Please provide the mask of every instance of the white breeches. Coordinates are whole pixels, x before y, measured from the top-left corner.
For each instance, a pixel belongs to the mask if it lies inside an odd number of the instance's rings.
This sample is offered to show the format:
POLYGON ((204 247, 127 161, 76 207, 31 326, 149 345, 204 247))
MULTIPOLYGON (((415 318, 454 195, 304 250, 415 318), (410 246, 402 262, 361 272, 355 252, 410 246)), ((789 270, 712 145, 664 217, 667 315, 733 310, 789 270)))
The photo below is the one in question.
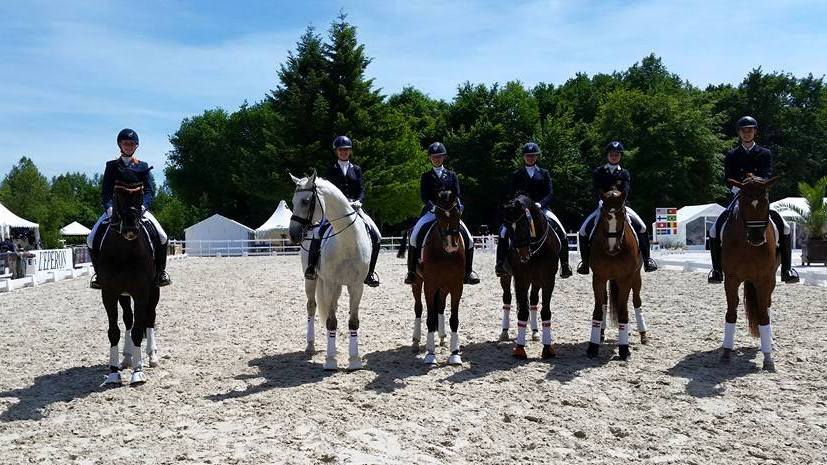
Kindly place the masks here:
MULTIPOLYGON (((566 231, 561 222, 551 210, 547 209, 543 209, 544 213, 548 219, 555 222, 560 228, 561 231, 566 231)), ((499 232, 499 238, 505 238, 506 234, 506 229, 504 225, 502 225, 499 232)))
MULTIPOLYGON (((154 226, 158 233, 161 244, 166 244, 168 241, 168 236, 158 221, 150 211, 145 211, 142 218, 150 221, 154 226)), ((96 234, 102 222, 110 217, 104 212, 99 218, 93 227, 90 233, 87 237, 87 246, 92 249, 93 243, 96 234)))
MULTIPOLYGON (((426 212, 417 222, 411 232, 409 239, 409 246, 415 247, 417 243, 417 239, 420 232, 424 225, 428 223, 436 220, 435 214, 431 212, 426 212)), ((464 222, 460 221, 460 226, 465 233, 467 237, 472 238, 470 232, 464 222)), ((467 249, 470 244, 466 244, 467 249)))
MULTIPOLYGON (((602 205, 602 200, 598 202, 598 206, 586 219, 582 224, 578 234, 585 237, 590 235, 589 224, 593 229, 592 219, 596 225, 597 217, 600 213, 600 209, 602 205)), ((636 212, 626 205, 626 210, 632 225, 638 225, 639 229, 638 233, 645 233, 647 230, 645 224, 636 212)))

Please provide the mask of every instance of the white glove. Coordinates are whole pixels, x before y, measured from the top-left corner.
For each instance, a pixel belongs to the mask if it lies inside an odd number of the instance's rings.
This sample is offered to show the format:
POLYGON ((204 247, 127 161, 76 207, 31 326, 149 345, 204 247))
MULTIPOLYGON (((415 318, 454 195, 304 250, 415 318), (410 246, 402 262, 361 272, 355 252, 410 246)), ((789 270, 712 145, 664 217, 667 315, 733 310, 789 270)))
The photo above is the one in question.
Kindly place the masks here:
POLYGON ((141 213, 142 217, 143 215, 146 211, 146 208, 143 204, 141 207, 141 213))
POLYGON ((106 214, 108 218, 112 216, 113 211, 113 207, 111 206, 106 209, 106 214))
POLYGON ((359 210, 362 206, 362 204, 359 200, 355 200, 350 203, 351 207, 355 209, 355 210, 359 210))
POLYGON ((541 204, 539 202, 535 202, 535 206, 540 209, 542 209, 541 204))
POLYGON ((731 192, 734 194, 738 194, 738 193, 740 190, 740 188, 739 188, 735 186, 731 187, 731 192))

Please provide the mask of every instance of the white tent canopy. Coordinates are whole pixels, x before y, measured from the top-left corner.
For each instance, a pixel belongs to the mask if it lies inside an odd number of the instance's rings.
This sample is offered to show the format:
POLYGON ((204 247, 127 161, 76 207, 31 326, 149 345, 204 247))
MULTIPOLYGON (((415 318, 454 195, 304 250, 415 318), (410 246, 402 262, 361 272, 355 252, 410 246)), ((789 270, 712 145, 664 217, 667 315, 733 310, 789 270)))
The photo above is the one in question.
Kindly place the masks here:
POLYGON ((64 236, 88 236, 91 232, 91 230, 79 223, 75 221, 67 225, 60 229, 60 234, 64 236))
MULTIPOLYGON (((709 204, 685 206, 677 210, 677 234, 673 236, 658 237, 659 242, 670 242, 685 245, 691 248, 704 248, 708 230, 717 218, 725 209, 721 205, 714 203, 709 204)), ((651 228, 656 229, 656 223, 653 223, 651 228)))
POLYGON ((285 201, 281 200, 276 209, 269 219, 257 229, 255 231, 256 238, 263 239, 280 238, 280 235, 286 233, 290 223, 290 219, 292 215, 292 211, 287 206, 285 201))
POLYGON ((19 217, 5 207, 4 205, 0 204, 0 240, 10 236, 10 228, 23 228, 35 230, 35 236, 37 241, 39 241, 39 226, 38 224, 19 217))
POLYGON ((254 238, 254 230, 242 224, 218 214, 216 214, 200 222, 185 229, 186 253, 193 256, 213 256, 218 254, 225 255, 244 255, 248 250, 250 245, 249 241, 254 238))
MULTIPOLYGON (((785 205, 792 205, 799 208, 805 212, 809 212, 806 201, 803 197, 788 197, 771 203, 770 208, 776 211, 788 220, 800 222, 802 219, 796 212, 786 207, 785 205)), ((823 200, 827 203, 827 197, 823 200)))

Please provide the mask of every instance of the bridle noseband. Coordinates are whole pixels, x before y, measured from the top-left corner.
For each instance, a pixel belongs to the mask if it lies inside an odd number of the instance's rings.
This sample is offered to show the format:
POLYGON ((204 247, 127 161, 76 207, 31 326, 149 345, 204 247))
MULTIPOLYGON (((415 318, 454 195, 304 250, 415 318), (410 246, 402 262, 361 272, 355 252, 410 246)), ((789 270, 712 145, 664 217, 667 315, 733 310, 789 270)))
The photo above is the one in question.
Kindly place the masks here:
MULTIPOLYGON (((321 218, 325 218, 325 213, 323 204, 318 201, 318 194, 317 187, 314 183, 313 187, 305 188, 297 188, 294 192, 312 192, 311 200, 311 204, 305 217, 301 217, 293 214, 290 220, 299 223, 302 227, 302 235, 306 237, 309 230, 321 223, 319 222, 314 223, 312 219, 314 215, 317 201, 321 209, 321 218)), ((358 210, 354 209, 354 211, 334 219, 327 219, 328 223, 332 224, 334 222, 353 216, 353 220, 341 230, 328 235, 324 239, 328 239, 342 233, 353 225, 358 218, 358 210)))

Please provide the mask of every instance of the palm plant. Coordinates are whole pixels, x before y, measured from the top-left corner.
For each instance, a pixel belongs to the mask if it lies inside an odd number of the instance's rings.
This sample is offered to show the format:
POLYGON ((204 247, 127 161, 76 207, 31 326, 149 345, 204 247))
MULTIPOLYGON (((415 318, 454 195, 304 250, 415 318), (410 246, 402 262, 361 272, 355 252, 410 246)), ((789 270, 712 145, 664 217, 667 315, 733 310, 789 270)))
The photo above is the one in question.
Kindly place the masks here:
POLYGON ((789 204, 782 204, 782 206, 794 212, 802 218, 806 236, 808 240, 817 240, 827 238, 827 205, 824 201, 825 190, 827 192, 827 176, 824 176, 811 185, 803 181, 799 182, 798 186, 800 194, 805 200, 808 209, 806 210, 795 205, 789 204))

